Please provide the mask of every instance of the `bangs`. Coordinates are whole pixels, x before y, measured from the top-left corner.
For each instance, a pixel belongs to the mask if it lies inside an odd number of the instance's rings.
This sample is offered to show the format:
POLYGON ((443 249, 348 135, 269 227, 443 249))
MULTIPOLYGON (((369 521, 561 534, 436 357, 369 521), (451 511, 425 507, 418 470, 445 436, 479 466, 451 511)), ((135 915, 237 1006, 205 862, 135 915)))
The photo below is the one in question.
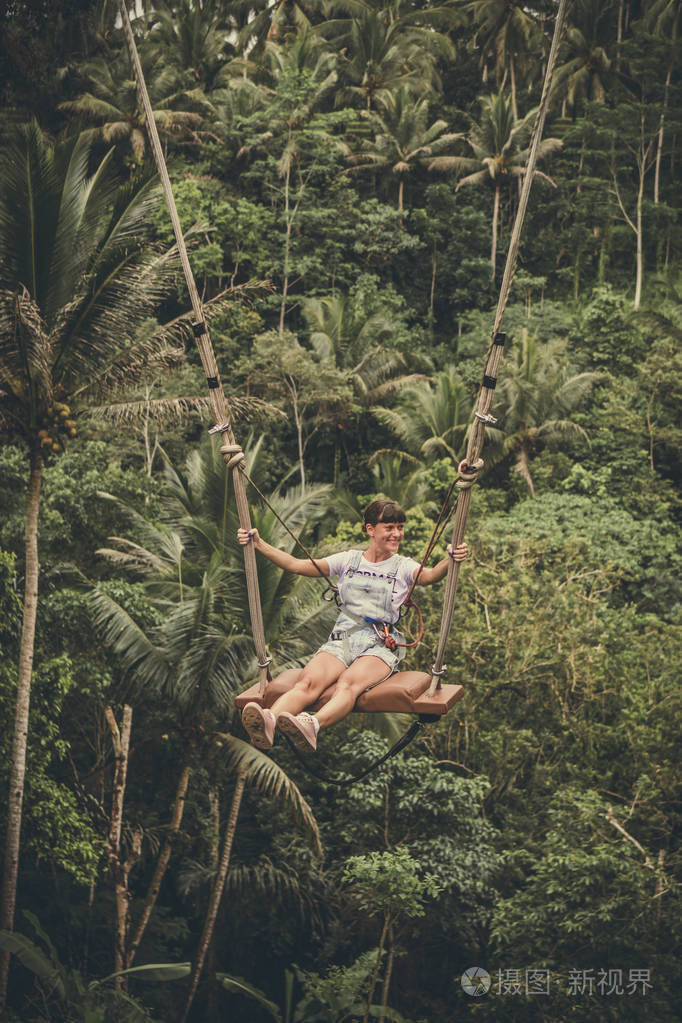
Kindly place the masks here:
POLYGON ((387 523, 404 523, 406 519, 406 515, 401 506, 394 502, 388 502, 386 506, 382 511, 377 521, 387 523))
POLYGON ((404 523, 406 520, 406 515, 403 509, 397 502, 386 499, 377 499, 369 505, 365 511, 363 521, 363 525, 376 525, 380 522, 385 523, 404 523))

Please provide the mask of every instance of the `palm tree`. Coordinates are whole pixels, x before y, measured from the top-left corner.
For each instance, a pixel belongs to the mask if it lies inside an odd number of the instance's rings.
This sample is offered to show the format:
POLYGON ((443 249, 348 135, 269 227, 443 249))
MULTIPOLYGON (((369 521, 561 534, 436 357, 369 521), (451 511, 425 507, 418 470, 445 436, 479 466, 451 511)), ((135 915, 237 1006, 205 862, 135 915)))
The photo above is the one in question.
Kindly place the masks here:
POLYGON ((322 0, 235 0, 231 6, 231 12, 236 18, 240 29, 238 43, 240 52, 260 61, 268 43, 288 44, 300 31, 304 33, 311 29, 323 4, 322 0))
POLYGON ((370 468, 374 484, 373 491, 387 497, 400 494, 400 504, 411 513, 418 509, 427 515, 437 514, 438 510, 431 487, 424 474, 424 467, 420 459, 407 453, 382 450, 374 453, 369 460, 370 468))
POLYGON ((471 416, 472 398, 454 366, 449 366, 434 375, 433 380, 423 380, 408 384, 401 392, 396 408, 374 407, 372 411, 379 421, 396 435, 404 446, 404 452, 427 462, 443 457, 450 458, 455 464, 459 462, 471 416))
POLYGON ((645 24, 668 48, 667 68, 664 89, 663 103, 660 115, 656 154, 654 185, 654 203, 658 205, 660 192, 660 173, 663 150, 665 120, 668 109, 672 75, 678 56, 678 46, 680 19, 682 12, 682 0, 653 0, 645 15, 645 24))
POLYGON ((235 54, 233 39, 236 25, 224 5, 214 0, 204 0, 200 3, 189 0, 181 0, 178 4, 163 0, 154 7, 153 23, 145 40, 144 52, 152 67, 163 66, 175 71, 177 81, 188 95, 194 94, 200 99, 228 85, 233 73, 229 63, 235 54))
POLYGON ((585 430, 570 418, 585 398, 600 375, 594 372, 573 373, 565 358, 565 343, 557 339, 541 346, 524 328, 520 345, 513 350, 505 361, 506 370, 499 389, 500 402, 499 417, 503 425, 500 449, 502 457, 511 457, 516 471, 527 484, 531 496, 535 495, 530 465, 533 454, 546 444, 557 443, 570 436, 587 438, 585 430))
MULTIPOLYGON (((338 52, 342 54, 339 70, 342 87, 339 91, 338 101, 355 98, 360 99, 367 111, 375 109, 377 100, 401 85, 406 85, 420 95, 438 86, 439 82, 436 66, 438 59, 454 60, 454 48, 448 37, 430 25, 419 23, 429 21, 426 12, 402 12, 398 1, 379 10, 371 3, 359 0, 352 3, 339 4, 340 9, 348 11, 348 17, 330 20, 318 27, 319 33, 332 40, 338 52)), ((432 13, 442 19, 443 7, 432 13)))
MULTIPOLYGON (((79 68, 89 87, 74 99, 60 104, 59 109, 80 115, 87 121, 97 125, 98 134, 105 143, 127 143, 135 163, 141 163, 146 150, 146 135, 144 113, 140 107, 136 84, 125 48, 121 48, 113 57, 97 56, 79 68)), ((156 60, 152 63, 143 50, 143 64, 156 124, 162 139, 183 138, 201 123, 201 115, 195 111, 174 109, 173 104, 184 98, 176 69, 156 60)))
MULTIPOLYGON (((421 375, 404 373, 407 363, 403 354, 390 346, 390 342, 394 331, 394 321, 387 312, 379 310, 368 315, 361 311, 350 295, 337 294, 321 298, 303 300, 303 314, 310 331, 310 342, 321 365, 337 367, 351 386, 353 401, 351 407, 356 413, 365 411, 378 402, 384 402, 408 383, 421 379, 421 375)), ((334 441, 334 484, 338 482, 340 471, 342 430, 346 431, 350 418, 343 405, 339 404, 336 409, 334 441)))
POLYGON ((230 808, 227 816, 218 866, 190 978, 190 988, 181 1021, 185 1023, 192 1005, 212 938, 230 864, 231 853, 244 791, 247 785, 253 786, 260 795, 289 803, 297 813, 313 837, 317 854, 321 856, 322 850, 317 824, 308 804, 297 787, 283 770, 267 755, 231 735, 222 734, 218 737, 227 745, 228 764, 235 776, 230 808))
POLYGON ((573 111, 585 100, 604 102, 606 98, 606 90, 611 69, 611 56, 609 52, 615 38, 612 21, 615 8, 614 0, 577 0, 571 9, 571 21, 567 29, 560 57, 561 62, 555 71, 553 93, 562 99, 573 111))
MULTIPOLYGON (((527 160, 530 138, 537 113, 537 108, 531 111, 520 121, 514 117, 511 101, 506 93, 501 92, 480 98, 482 113, 480 124, 473 124, 467 136, 467 142, 474 153, 474 157, 452 156, 437 156, 430 164, 431 169, 461 172, 472 171, 459 180, 457 187, 492 184, 493 189, 492 239, 491 244, 491 279, 495 277, 501 192, 503 183, 522 178, 527 160)), ((562 144, 559 138, 545 138, 539 143, 538 159, 543 159, 559 149, 562 144)), ((536 169, 533 177, 554 186, 552 179, 542 172, 536 169)))
POLYGON ((294 225, 312 173, 321 154, 337 143, 315 116, 333 91, 337 81, 334 56, 319 37, 310 31, 301 31, 290 46, 267 43, 264 72, 272 84, 271 98, 266 108, 255 112, 252 118, 242 126, 246 140, 239 155, 255 150, 265 150, 277 158, 277 175, 281 179, 284 227, 283 280, 278 333, 283 336, 290 282, 292 237, 294 225))
POLYGON ((415 99, 404 83, 394 92, 384 92, 378 102, 376 112, 371 116, 376 128, 374 140, 361 143, 360 151, 349 156, 354 171, 389 169, 398 177, 398 210, 403 211, 403 202, 405 178, 418 167, 429 167, 435 155, 449 148, 453 143, 461 138, 461 134, 446 133, 447 122, 439 119, 428 126, 428 98, 415 99))
POLYGON ((516 75, 517 58, 539 48, 540 34, 532 6, 523 0, 460 0, 465 10, 472 15, 474 23, 478 26, 472 42, 481 49, 480 63, 484 67, 490 55, 494 57, 498 84, 503 83, 508 71, 513 114, 518 119, 516 75))
MULTIPOLYGON (((235 759, 237 782, 223 847, 223 857, 193 975, 193 986, 198 977, 210 939, 225 878, 243 787, 249 781, 268 793, 296 799, 309 825, 312 818, 291 781, 265 757, 253 755, 241 740, 215 731, 232 709, 232 698, 256 667, 248 636, 248 601, 240 547, 235 535, 239 522, 234 502, 230 498, 230 476, 216 442, 207 439, 200 450, 189 455, 184 473, 165 461, 162 523, 152 524, 132 508, 124 506, 137 539, 112 538, 113 547, 97 552, 115 566, 141 578, 152 605, 159 612, 159 623, 146 630, 101 586, 94 589, 89 599, 95 626, 137 693, 158 697, 177 714, 185 739, 167 836, 160 851, 143 906, 131 934, 127 908, 118 923, 125 966, 131 967, 151 915, 171 856, 173 840, 181 824, 192 763, 200 750, 204 759, 216 735, 235 759)), ((285 573, 267 561, 259 578, 264 620, 270 646, 279 664, 303 660, 313 644, 322 642, 328 631, 327 606, 321 608, 314 580, 285 573)), ((288 495, 271 494, 294 531, 304 531, 326 513, 330 488, 317 487, 302 496, 296 487, 288 495)), ((252 520, 263 536, 281 548, 292 549, 294 543, 269 510, 254 508, 252 520)), ((261 444, 245 445, 249 475, 257 475, 261 444)))
MULTIPOLYGON (((51 147, 35 124, 22 128, 4 151, 0 173, 0 431, 26 449, 29 465, 25 534, 25 593, 18 673, 15 729, 10 774, 10 793, 0 927, 12 929, 16 896, 29 706, 38 594, 38 530, 42 473, 45 459, 57 455, 77 427, 70 407, 96 402, 132 382, 178 361, 182 353, 169 342, 181 337, 182 325, 142 330, 163 297, 173 291, 177 269, 174 259, 149 247, 147 220, 156 198, 147 182, 136 182, 121 191, 108 156, 89 174, 91 138, 84 134, 65 144, 51 147)), ((4 1001, 8 962, 5 956, 0 983, 0 1002, 4 1001)))
POLYGON ((334 365, 347 374, 352 386, 355 400, 363 409, 384 399, 407 383, 420 378, 413 375, 405 376, 401 372, 407 365, 403 354, 391 348, 390 343, 394 330, 394 322, 388 313, 380 310, 368 315, 361 311, 350 295, 337 294, 320 298, 304 300, 302 304, 303 315, 310 332, 310 342, 321 362, 334 365))

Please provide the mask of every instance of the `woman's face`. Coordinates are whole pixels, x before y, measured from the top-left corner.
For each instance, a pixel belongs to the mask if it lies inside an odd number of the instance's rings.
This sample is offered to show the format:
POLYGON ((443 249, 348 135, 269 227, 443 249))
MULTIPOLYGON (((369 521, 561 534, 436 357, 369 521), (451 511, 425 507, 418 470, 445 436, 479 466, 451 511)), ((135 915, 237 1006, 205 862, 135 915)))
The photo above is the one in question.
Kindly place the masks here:
POLYGON ((399 546, 404 534, 404 522, 378 522, 376 525, 366 524, 366 531, 377 552, 380 553, 392 554, 397 553, 399 546))

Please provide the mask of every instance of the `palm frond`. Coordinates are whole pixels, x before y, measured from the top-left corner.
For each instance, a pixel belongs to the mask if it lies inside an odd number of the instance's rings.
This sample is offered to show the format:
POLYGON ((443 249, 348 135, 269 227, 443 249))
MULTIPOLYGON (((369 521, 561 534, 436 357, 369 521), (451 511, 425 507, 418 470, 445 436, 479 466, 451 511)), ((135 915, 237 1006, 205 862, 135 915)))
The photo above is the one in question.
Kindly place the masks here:
POLYGON ((160 691, 168 678, 170 667, 164 650, 155 646, 143 630, 121 606, 100 588, 95 588, 88 594, 87 603, 92 615, 95 628, 100 632, 109 648, 120 660, 123 667, 135 680, 135 684, 144 688, 148 687, 160 691))
MULTIPOLYGON (((125 402, 89 407, 82 413, 85 417, 114 424, 129 424, 149 420, 161 423, 181 422, 190 419, 197 413, 204 421, 210 418, 212 411, 210 399, 204 396, 183 396, 172 398, 163 398, 125 402)), ((228 400, 233 419, 241 421, 249 421, 255 418, 278 416, 284 415, 281 411, 262 399, 230 397, 228 400)))
POLYGON ((322 855, 322 848, 318 825, 310 807, 298 788, 285 772, 268 756, 263 752, 235 737, 227 734, 220 734, 219 738, 227 745, 226 755, 228 764, 234 771, 245 774, 249 785, 253 785, 262 795, 275 798, 282 797, 292 805, 311 835, 318 855, 322 855))

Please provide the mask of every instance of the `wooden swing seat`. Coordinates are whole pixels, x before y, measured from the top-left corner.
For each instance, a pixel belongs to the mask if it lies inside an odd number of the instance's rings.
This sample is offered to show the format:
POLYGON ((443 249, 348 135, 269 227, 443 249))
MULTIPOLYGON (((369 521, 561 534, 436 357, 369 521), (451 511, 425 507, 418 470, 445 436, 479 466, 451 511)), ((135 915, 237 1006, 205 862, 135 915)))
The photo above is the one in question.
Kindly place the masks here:
MULTIPOLYGON (((431 679, 428 673, 416 671, 397 672, 378 685, 358 696, 353 712, 380 712, 443 715, 465 694, 462 685, 445 684, 441 686, 431 698, 427 695, 431 679)), ((260 695, 258 682, 239 694, 234 701, 240 710, 249 702, 254 702, 264 707, 270 707, 276 700, 294 687, 302 672, 300 668, 286 669, 268 684, 264 694, 260 695)), ((317 710, 326 704, 335 692, 336 686, 335 682, 327 688, 318 700, 310 709, 317 710)))

